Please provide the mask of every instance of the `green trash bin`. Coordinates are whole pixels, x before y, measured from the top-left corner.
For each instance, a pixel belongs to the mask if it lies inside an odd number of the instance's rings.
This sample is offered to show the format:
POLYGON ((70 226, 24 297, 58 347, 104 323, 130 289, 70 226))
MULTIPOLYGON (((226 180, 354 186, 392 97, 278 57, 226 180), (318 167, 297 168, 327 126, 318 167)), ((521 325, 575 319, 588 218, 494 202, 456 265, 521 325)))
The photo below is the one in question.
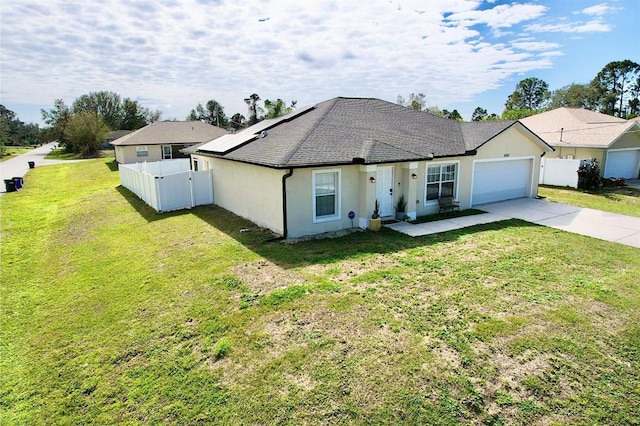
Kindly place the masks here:
POLYGON ((5 186, 6 190, 6 192, 15 192, 17 191, 15 183, 16 182, 12 179, 4 179, 5 186))

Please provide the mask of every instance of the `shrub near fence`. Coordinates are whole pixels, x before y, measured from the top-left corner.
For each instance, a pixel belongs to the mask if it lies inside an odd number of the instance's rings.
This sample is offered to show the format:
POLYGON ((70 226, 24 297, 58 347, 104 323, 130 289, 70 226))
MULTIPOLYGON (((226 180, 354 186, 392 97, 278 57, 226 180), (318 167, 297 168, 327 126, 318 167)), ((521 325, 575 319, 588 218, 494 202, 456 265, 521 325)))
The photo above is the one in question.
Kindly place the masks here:
POLYGON ((196 171, 190 170, 190 162, 187 158, 146 163, 121 164, 119 168, 121 184, 135 194, 146 203, 157 211, 162 212, 184 209, 213 203, 212 170, 196 171))

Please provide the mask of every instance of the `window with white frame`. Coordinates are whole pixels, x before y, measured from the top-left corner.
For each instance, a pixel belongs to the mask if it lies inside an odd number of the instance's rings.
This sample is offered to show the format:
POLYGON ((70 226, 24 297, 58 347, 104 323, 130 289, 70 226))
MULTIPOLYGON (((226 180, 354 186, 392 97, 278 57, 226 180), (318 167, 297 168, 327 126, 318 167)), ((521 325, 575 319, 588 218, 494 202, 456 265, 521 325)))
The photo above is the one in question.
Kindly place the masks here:
POLYGON ((169 145, 163 145, 162 148, 162 153, 163 159, 172 159, 172 147, 169 145))
POLYGON ((331 170, 313 171, 312 179, 313 191, 313 218, 314 222, 320 222, 341 219, 340 210, 341 202, 340 198, 341 184, 341 180, 340 169, 331 170))
POLYGON ((148 156, 148 150, 147 146, 136 146, 136 155, 139 157, 148 156))
POLYGON ((451 196, 456 197, 457 164, 432 164, 427 166, 426 179, 426 189, 425 202, 436 200, 440 197, 451 196))

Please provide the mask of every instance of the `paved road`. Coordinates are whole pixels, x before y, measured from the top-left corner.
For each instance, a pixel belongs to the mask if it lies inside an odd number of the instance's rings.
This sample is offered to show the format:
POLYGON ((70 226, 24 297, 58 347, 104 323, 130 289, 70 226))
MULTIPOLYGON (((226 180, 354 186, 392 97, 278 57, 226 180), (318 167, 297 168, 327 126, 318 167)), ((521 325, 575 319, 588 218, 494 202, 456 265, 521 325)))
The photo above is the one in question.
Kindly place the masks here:
POLYGON ((28 161, 33 161, 36 167, 50 165, 82 161, 87 161, 85 160, 53 160, 45 159, 45 156, 53 150, 56 144, 54 143, 49 143, 26 153, 4 161, 0 163, 0 175, 3 180, 0 184, 1 187, 0 194, 5 193, 6 189, 4 183, 4 179, 10 179, 14 177, 24 177, 30 169, 29 168, 28 161))

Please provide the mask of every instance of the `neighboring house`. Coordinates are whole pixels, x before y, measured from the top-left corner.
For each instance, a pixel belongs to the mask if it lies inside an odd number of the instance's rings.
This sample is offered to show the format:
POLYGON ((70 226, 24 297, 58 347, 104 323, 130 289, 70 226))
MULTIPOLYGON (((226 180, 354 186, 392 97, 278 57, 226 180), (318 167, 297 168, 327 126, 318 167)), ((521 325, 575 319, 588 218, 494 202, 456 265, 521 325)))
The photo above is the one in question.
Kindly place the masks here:
POLYGON ((115 130, 117 131, 112 131, 107 135, 102 143, 102 147, 106 149, 114 148, 111 145, 112 142, 124 136, 133 132, 133 130, 115 130))
POLYGON ((583 159, 596 159, 599 163, 603 177, 634 179, 638 178, 640 173, 640 121, 627 120, 580 108, 572 108, 562 107, 522 119, 521 122, 534 132, 548 144, 554 147, 555 151, 549 158, 583 159))
POLYGON ((136 131, 111 142, 115 149, 115 158, 118 163, 125 164, 148 161, 157 161, 176 158, 189 157, 179 151, 184 148, 220 137, 227 134, 226 130, 198 121, 189 121, 185 122, 175 121, 160 121, 148 125, 136 131))
POLYGON ((406 213, 411 218, 438 212, 438 197, 453 195, 464 209, 479 204, 514 198, 536 196, 540 157, 553 149, 519 122, 480 122, 462 123, 376 99, 335 98, 310 107, 299 109, 283 117, 263 121, 244 130, 186 150, 191 156, 194 169, 212 169, 215 204, 288 238, 340 230, 357 226, 367 228, 377 199, 380 204, 381 216, 392 218, 399 197, 403 194, 408 201, 406 213))

